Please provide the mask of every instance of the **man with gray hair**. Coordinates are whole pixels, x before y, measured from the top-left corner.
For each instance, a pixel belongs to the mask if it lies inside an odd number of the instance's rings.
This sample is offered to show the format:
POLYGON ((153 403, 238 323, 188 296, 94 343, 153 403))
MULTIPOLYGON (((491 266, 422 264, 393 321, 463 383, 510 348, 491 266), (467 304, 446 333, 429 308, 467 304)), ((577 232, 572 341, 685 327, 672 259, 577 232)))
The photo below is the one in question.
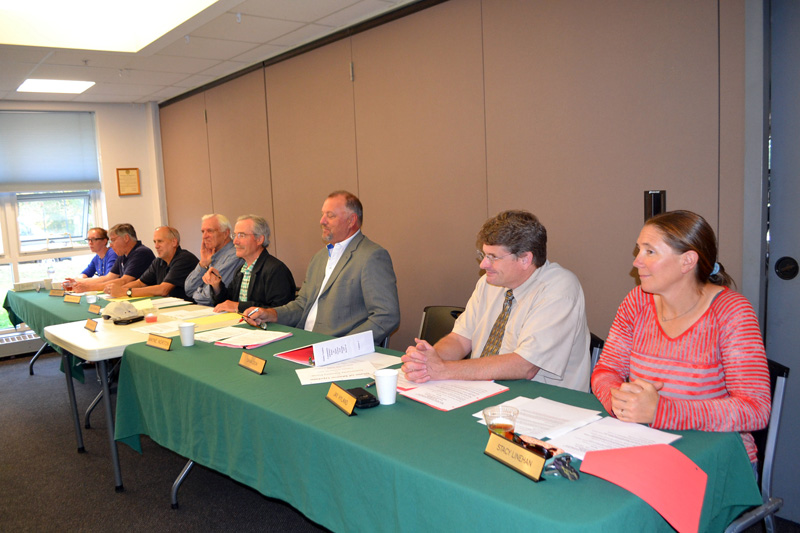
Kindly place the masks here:
POLYGON ((226 216, 219 214, 209 214, 202 217, 201 228, 202 240, 199 263, 186 279, 185 284, 186 295, 198 304, 210 306, 214 305, 214 301, 211 286, 203 282, 203 277, 210 267, 214 268, 219 274, 223 283, 229 286, 236 272, 241 268, 242 259, 237 256, 232 240, 232 227, 226 216))
POLYGON ((194 268, 198 261, 197 257, 187 250, 180 248, 180 235, 177 229, 167 226, 161 226, 154 231, 154 245, 158 257, 153 260, 145 272, 137 279, 128 283, 107 286, 105 292, 115 297, 169 296, 179 298, 185 298, 184 284, 187 276, 194 268))
POLYGON ((486 221, 478 235, 478 257, 486 274, 479 279, 463 314, 457 319, 452 332, 432 346, 418 338, 402 358, 404 371, 409 380, 416 382, 432 380, 495 380, 526 379, 583 391, 589 391, 590 362, 589 349, 590 334, 587 325, 583 290, 576 276, 556 263, 547 262, 547 235, 544 227, 534 215, 526 211, 505 211, 486 221), (463 359, 470 351, 471 358, 463 359))
POLYGON ((241 312, 250 307, 258 306, 269 307, 282 305, 294 300, 296 288, 292 274, 286 265, 268 252, 270 229, 266 219, 253 215, 244 215, 239 217, 235 226, 233 243, 236 255, 245 262, 237 273, 236 272, 229 286, 222 281, 220 272, 211 265, 201 279, 212 288, 212 297, 215 304, 215 311, 241 312))

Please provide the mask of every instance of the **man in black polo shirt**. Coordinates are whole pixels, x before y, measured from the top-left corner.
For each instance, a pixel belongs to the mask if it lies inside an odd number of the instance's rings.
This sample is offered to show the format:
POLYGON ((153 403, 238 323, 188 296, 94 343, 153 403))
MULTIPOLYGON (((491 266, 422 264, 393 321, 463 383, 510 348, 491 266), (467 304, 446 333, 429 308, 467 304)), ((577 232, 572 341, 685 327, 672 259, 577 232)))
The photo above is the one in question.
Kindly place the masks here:
POLYGON ((156 229, 154 233, 154 246, 159 257, 154 259, 144 273, 137 279, 123 285, 112 285, 106 288, 106 292, 115 297, 168 296, 180 298, 185 298, 184 284, 186 278, 192 271, 198 263, 197 257, 190 252, 180 247, 180 236, 177 229, 165 225, 156 229))
POLYGON ((75 292, 101 291, 112 285, 121 286, 136 280, 145 272, 155 258, 153 251, 141 243, 137 238, 135 229, 131 224, 123 223, 111 227, 108 231, 110 245, 119 258, 108 274, 99 277, 76 281, 74 288, 75 292))

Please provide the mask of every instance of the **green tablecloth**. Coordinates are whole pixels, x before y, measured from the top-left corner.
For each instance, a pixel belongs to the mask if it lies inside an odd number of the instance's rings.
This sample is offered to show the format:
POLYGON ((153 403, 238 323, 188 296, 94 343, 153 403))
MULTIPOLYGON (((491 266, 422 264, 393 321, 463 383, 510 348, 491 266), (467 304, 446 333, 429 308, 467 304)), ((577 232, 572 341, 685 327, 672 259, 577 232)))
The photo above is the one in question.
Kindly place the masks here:
MULTIPOLYGON (((583 407, 601 409, 599 402, 591 395, 531 382, 505 382, 510 392, 449 412, 441 412, 400 396, 396 405, 357 411, 359 416, 347 417, 325 399, 329 384, 300 386, 295 364, 270 356, 274 353, 323 339, 320 335, 274 326, 296 333, 291 338, 250 352, 267 360, 266 375, 259 376, 237 365, 242 350, 200 344, 187 349, 178 345, 169 353, 140 344, 127 347, 122 363, 117 398, 116 438, 139 450, 139 434, 145 434, 161 445, 250 486, 269 496, 285 500, 315 521, 335 531, 483 531, 493 527, 508 531, 531 531, 672 530, 665 520, 643 501, 620 487, 586 474, 577 483, 555 478, 537 484, 482 454, 489 436, 472 415, 481 409, 518 396, 544 397, 583 407)), ((700 531, 718 531, 746 508, 761 502, 741 439, 737 434, 688 432, 674 444, 709 474, 700 531)), ((344 387, 363 386, 363 381, 342 382, 344 387)), ((647 464, 630 466, 647 475, 647 464)))
POLYGON ((65 303, 62 297, 50 297, 48 291, 37 292, 33 291, 18 292, 8 291, 3 306, 8 312, 10 320, 15 326, 24 322, 44 340, 44 328, 53 325, 82 320, 95 316, 88 312, 88 305, 83 296, 80 304, 65 303))
MULTIPOLYGON (((44 329, 48 326, 87 319, 98 316, 88 312, 88 304, 82 296, 80 304, 65 303, 62 297, 49 296, 49 291, 43 290, 39 292, 31 291, 18 292, 8 291, 3 306, 8 312, 9 318, 15 326, 24 322, 46 343, 44 329)), ((84 378, 82 369, 79 365, 79 361, 75 361, 72 369, 73 377, 82 382, 84 378)), ((57 352, 62 353, 62 348, 48 342, 57 352)))

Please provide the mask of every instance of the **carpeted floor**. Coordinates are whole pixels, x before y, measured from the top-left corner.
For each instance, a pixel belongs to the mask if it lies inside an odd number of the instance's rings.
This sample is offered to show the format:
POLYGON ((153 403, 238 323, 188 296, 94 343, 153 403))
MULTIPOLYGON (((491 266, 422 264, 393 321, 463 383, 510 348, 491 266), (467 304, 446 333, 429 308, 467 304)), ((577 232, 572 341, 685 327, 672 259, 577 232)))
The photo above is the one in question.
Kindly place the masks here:
MULTIPOLYGON (((60 358, 54 353, 43 356, 34 366, 35 376, 28 375, 28 358, 0 361, 0 531, 104 531, 238 531, 313 532, 326 531, 283 502, 271 499, 220 474, 196 465, 179 491, 180 509, 172 510, 170 504, 170 487, 187 460, 143 437, 144 454, 140 455, 124 445, 118 445, 125 492, 115 493, 103 407, 99 406, 91 416, 92 429, 83 429, 86 453, 78 455, 75 435, 69 414, 64 374, 59 371, 60 358)), ((86 384, 75 383, 80 416, 100 390, 94 369, 88 369, 86 384)))

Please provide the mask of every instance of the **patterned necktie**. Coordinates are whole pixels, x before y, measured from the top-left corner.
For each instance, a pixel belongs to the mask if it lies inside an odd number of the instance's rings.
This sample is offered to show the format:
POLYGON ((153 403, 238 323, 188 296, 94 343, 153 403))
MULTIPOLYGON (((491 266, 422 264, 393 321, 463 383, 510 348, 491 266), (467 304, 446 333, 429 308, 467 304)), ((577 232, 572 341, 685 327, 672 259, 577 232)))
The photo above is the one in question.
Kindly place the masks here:
POLYGON ((503 338, 506 324, 509 316, 513 301, 513 293, 511 289, 507 289, 506 295, 502 310, 493 327, 481 354, 481 357, 484 357, 498 354, 503 338))

